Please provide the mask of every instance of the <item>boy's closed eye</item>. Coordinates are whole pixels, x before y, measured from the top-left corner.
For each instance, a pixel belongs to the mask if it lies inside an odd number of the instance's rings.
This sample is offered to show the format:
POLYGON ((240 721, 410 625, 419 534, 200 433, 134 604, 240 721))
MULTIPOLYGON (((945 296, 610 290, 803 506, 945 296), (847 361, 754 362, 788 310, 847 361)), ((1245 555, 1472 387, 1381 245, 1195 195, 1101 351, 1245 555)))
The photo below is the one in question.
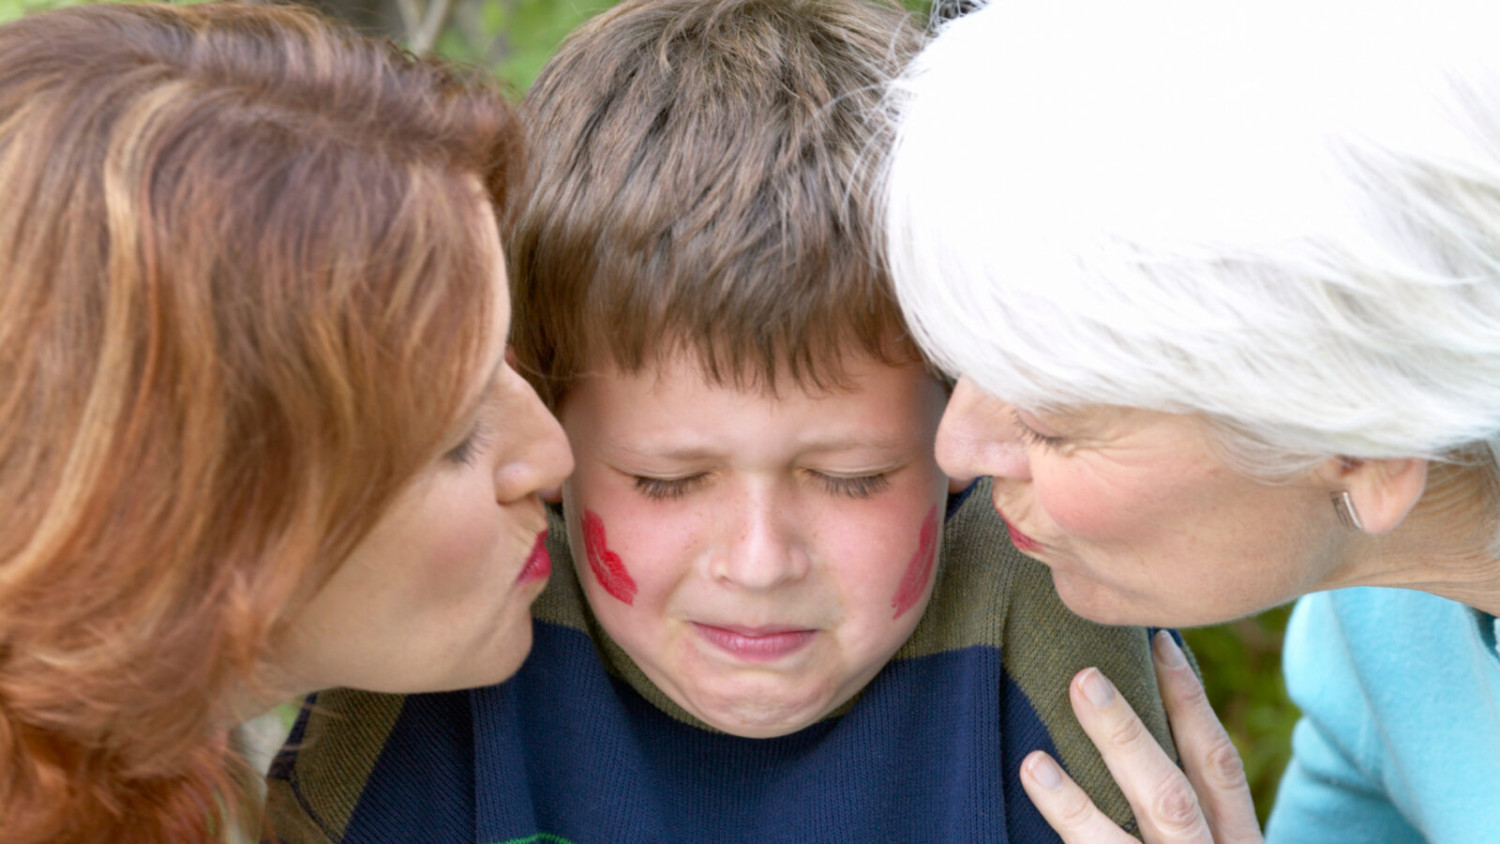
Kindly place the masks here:
POLYGON ((852 476, 828 474, 819 472, 810 472, 830 493, 856 499, 866 499, 889 488, 890 480, 888 472, 852 476))
MULTIPOLYGON (((843 475, 807 470, 806 475, 822 488, 827 494, 856 499, 867 499, 890 488, 889 470, 861 475, 843 475)), ((710 478, 709 472, 702 472, 680 477, 666 478, 635 474, 631 475, 635 488, 644 496, 653 500, 671 500, 681 498, 708 482, 710 478)))
POLYGON ((644 496, 653 500, 671 500, 680 498, 707 481, 709 474, 701 472, 696 474, 675 478, 663 478, 641 475, 632 475, 635 487, 644 496))

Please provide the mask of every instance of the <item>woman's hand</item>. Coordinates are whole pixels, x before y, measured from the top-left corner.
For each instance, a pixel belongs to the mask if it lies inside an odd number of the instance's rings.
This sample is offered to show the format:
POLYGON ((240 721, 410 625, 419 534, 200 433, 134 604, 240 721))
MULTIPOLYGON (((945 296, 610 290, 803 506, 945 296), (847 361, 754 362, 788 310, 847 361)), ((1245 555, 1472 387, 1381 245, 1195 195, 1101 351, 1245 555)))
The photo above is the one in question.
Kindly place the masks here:
MULTIPOLYGON (((1094 667, 1076 674, 1070 689, 1073 710, 1132 806, 1145 842, 1258 842, 1262 839, 1241 759, 1207 700, 1201 685, 1169 633, 1159 631, 1153 644, 1155 670, 1185 773, 1168 757, 1113 685, 1094 667)), ((1038 810, 1065 842, 1127 842, 1135 840, 1112 822, 1045 752, 1029 754, 1021 768, 1022 784, 1038 810)))

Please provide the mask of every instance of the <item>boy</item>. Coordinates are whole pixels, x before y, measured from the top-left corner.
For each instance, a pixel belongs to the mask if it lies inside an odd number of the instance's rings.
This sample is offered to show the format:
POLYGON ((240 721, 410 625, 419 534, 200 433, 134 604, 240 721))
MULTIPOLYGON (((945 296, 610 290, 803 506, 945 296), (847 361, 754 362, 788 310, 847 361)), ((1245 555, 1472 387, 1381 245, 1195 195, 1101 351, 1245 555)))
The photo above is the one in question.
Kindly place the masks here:
POLYGON ((874 0, 641 0, 608 11, 573 35, 537 81, 525 104, 536 144, 532 193, 512 239, 516 356, 568 430, 578 464, 552 520, 553 581, 535 607, 535 653, 512 681, 482 690, 402 697, 340 692, 318 696, 272 773, 271 815, 278 833, 300 840, 653 841, 953 841, 1056 840, 1019 788, 1019 763, 1030 750, 1051 749, 1100 805, 1128 827, 1131 813, 1074 719, 1067 700, 1069 677, 1087 664, 1103 667, 1163 742, 1168 738, 1151 667, 1147 630, 1090 625, 1063 609, 1043 568, 1012 549, 985 486, 952 501, 931 449, 946 395, 908 339, 875 255, 871 192, 881 87, 918 41, 903 12, 874 0))

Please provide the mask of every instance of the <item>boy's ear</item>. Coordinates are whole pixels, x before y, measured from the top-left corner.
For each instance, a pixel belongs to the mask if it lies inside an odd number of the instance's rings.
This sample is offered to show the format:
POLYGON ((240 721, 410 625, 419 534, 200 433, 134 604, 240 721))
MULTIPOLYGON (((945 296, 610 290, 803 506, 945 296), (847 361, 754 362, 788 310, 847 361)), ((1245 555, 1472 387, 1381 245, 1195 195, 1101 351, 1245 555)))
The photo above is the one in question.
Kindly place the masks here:
POLYGON ((538 491, 539 498, 546 503, 554 505, 562 504, 562 488, 560 485, 556 487, 545 488, 538 491))
POLYGON ((1318 471, 1332 484, 1333 491, 1346 491, 1363 531, 1372 534, 1386 533, 1400 525, 1423 495, 1427 479, 1428 461, 1420 458, 1358 459, 1338 457, 1325 461, 1318 471))
POLYGON ((948 481, 948 490, 950 494, 957 494, 962 492, 966 489, 973 483, 974 479, 966 479, 950 477, 948 481))

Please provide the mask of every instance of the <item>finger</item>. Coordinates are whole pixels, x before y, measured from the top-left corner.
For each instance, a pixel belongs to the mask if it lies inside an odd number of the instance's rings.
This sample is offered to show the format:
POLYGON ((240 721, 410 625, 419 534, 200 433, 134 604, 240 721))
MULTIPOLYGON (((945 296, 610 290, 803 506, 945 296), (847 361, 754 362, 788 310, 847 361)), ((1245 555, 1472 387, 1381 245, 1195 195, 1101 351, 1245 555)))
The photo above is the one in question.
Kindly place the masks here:
POLYGON ((1135 840, 1096 807, 1084 791, 1043 751, 1035 751, 1024 760, 1020 772, 1023 787, 1035 806, 1065 844, 1107 842, 1117 842, 1134 844, 1135 840))
POLYGON ((1207 699, 1203 687, 1171 635, 1165 631, 1158 631, 1152 644, 1157 677, 1178 751, 1204 814, 1218 841, 1226 842, 1260 841, 1261 832, 1240 756, 1207 699))
POLYGON ((1135 812, 1141 830, 1147 842, 1212 842, 1211 832, 1191 784, 1184 773, 1163 750, 1129 705, 1097 668, 1088 668, 1076 675, 1070 687, 1071 702, 1082 727, 1099 750, 1107 766, 1135 812))

